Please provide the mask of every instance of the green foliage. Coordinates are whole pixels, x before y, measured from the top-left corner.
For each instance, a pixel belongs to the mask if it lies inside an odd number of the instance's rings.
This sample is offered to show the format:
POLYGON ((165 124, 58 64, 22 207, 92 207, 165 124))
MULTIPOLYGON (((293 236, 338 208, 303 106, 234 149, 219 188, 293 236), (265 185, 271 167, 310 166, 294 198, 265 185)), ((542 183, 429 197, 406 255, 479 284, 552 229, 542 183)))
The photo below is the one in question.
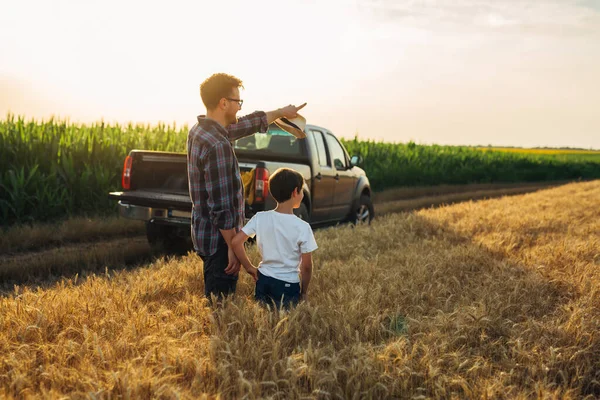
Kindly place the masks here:
MULTIPOLYGON (((133 149, 185 152, 188 128, 164 125, 107 125, 103 122, 90 125, 74 124, 66 120, 30 121, 9 114, 0 124, 0 225, 52 220, 77 215, 99 215, 114 212, 117 204, 107 198, 107 192, 119 189, 124 158, 133 149)), ((484 151, 469 147, 417 145, 413 142, 397 144, 355 140, 342 140, 351 155, 360 154, 364 159, 364 167, 375 191, 403 186, 448 184, 533 181, 600 178, 600 154, 533 154, 490 150, 484 151)))
POLYGON ((115 202, 107 199, 107 192, 120 189, 121 174, 124 159, 130 150, 137 148, 170 151, 184 151, 188 129, 184 126, 178 129, 174 126, 109 125, 102 122, 90 125, 72 124, 67 121, 25 121, 23 117, 16 117, 9 114, 5 120, 0 122, 0 218, 4 226, 16 223, 50 220, 77 215, 99 215, 115 211, 115 202))
POLYGON ((593 179, 600 178, 600 151, 596 154, 543 154, 496 151, 492 150, 483 151, 472 147, 460 146, 421 145, 413 143, 389 143, 370 141, 362 141, 355 139, 342 141, 350 155, 361 155, 364 160, 363 165, 375 192, 388 188, 406 186, 423 186, 445 184, 489 183, 502 182, 529 182, 577 179, 593 179))

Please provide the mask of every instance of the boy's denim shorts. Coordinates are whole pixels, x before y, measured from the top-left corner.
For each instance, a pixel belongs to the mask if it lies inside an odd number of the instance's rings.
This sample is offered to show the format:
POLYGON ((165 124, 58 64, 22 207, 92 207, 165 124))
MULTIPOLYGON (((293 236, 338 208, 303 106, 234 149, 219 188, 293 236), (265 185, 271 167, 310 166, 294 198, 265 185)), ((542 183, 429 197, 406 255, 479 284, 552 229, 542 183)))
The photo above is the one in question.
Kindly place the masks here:
POLYGON ((300 283, 293 283, 287 282, 264 275, 258 270, 258 279, 256 283, 255 296, 256 300, 278 308, 281 306, 286 309, 291 307, 297 305, 300 299, 300 283))

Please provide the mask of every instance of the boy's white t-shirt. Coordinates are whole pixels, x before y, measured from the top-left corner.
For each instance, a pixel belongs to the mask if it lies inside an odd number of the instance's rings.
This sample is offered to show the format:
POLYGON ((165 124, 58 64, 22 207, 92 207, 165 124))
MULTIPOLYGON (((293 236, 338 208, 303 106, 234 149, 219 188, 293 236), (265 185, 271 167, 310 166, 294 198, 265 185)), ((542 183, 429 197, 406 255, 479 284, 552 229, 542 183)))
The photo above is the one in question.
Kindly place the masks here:
POLYGON ((263 274, 270 277, 291 283, 300 283, 299 275, 301 260, 301 254, 312 252, 318 248, 312 229, 309 224, 293 214, 285 214, 272 210, 256 213, 241 231, 250 237, 257 236, 257 243, 262 259, 258 270, 263 274))

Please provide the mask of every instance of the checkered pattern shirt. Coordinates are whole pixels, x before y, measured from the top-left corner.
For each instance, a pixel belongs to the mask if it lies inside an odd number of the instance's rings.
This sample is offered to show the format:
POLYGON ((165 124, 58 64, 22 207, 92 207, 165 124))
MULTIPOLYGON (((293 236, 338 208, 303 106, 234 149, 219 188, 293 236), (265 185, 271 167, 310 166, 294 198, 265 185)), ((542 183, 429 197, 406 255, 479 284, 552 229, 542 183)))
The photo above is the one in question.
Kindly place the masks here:
POLYGON ((221 238, 220 229, 226 230, 234 228, 241 229, 244 222, 244 208, 243 187, 240 175, 239 166, 231 144, 235 140, 251 135, 257 132, 266 132, 268 128, 266 112, 258 111, 243 117, 239 118, 237 123, 224 128, 217 122, 204 116, 198 116, 198 121, 189 131, 187 143, 187 165, 189 189, 193 207, 192 212, 191 234, 195 250, 202 255, 207 256, 213 255, 217 250, 218 243, 221 238))

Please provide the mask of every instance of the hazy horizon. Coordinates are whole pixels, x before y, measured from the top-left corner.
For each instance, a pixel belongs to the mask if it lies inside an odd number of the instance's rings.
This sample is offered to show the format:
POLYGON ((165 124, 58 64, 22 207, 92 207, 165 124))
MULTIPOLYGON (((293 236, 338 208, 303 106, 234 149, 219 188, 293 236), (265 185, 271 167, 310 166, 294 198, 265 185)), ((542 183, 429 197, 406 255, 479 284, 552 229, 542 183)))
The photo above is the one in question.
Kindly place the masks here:
POLYGON ((193 124, 197 115, 205 112, 198 91, 199 84, 214 72, 228 72, 244 80, 242 115, 253 111, 274 109, 289 104, 309 103, 302 113, 309 123, 327 127, 341 137, 406 142, 488 146, 600 148, 600 0, 476 1, 393 1, 389 0, 323 1, 231 1, 226 3, 173 1, 168 4, 136 1, 91 3, 60 1, 49 4, 40 0, 27 0, 17 3, 4 2, 0 16, 0 119, 9 113, 39 119, 55 115, 75 122, 164 123, 193 124))

